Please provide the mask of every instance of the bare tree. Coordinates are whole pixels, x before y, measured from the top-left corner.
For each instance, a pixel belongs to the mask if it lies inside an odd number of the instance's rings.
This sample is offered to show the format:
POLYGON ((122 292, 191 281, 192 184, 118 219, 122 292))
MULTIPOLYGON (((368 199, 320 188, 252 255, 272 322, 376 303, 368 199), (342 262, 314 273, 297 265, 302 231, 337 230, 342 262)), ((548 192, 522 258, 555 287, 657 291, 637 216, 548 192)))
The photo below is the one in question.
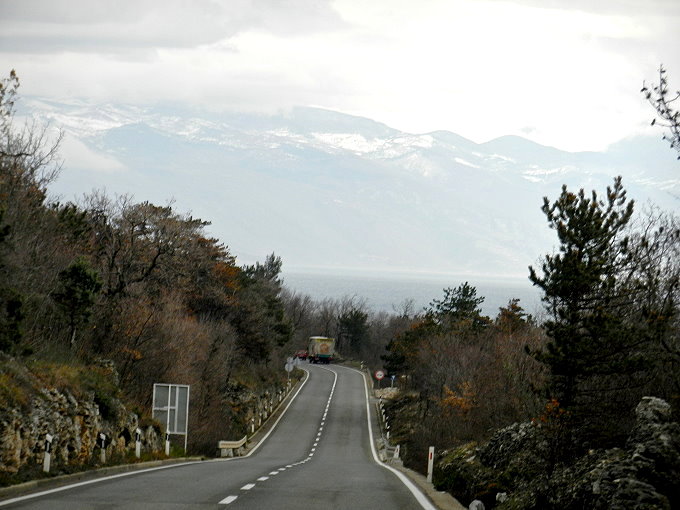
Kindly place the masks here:
MULTIPOLYGON (((648 87, 645 83, 641 91, 647 100, 656 110, 659 121, 658 124, 670 131, 663 135, 663 139, 669 141, 671 148, 675 149, 679 154, 678 159, 680 159, 680 112, 673 108, 673 103, 680 98, 680 91, 676 91, 674 94, 669 93, 668 82, 666 75, 666 71, 662 64, 659 68, 659 80, 658 84, 652 84, 648 87)), ((657 118, 654 118, 651 123, 653 125, 657 124, 657 118)))

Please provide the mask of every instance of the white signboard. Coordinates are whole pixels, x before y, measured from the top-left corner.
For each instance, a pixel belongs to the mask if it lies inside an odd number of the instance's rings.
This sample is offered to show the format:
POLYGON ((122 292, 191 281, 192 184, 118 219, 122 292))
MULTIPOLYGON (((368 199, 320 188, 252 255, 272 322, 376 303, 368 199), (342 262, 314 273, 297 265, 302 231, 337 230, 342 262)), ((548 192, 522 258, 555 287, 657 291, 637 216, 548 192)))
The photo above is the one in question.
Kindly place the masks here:
POLYGON ((190 385, 186 385, 155 383, 153 392, 152 417, 165 424, 165 432, 168 434, 177 434, 185 436, 185 453, 187 444, 188 418, 190 385))

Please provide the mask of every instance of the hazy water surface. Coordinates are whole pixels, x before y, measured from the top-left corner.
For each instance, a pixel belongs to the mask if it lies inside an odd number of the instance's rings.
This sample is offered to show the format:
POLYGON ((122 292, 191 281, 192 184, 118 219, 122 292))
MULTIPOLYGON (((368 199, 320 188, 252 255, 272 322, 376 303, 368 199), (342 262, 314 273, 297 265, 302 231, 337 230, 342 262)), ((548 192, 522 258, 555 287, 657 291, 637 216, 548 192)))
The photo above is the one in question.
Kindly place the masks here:
POLYGON ((443 299, 443 288, 457 286, 466 281, 477 288, 477 295, 485 298, 482 308, 483 313, 493 318, 497 315, 499 307, 506 306, 510 298, 519 298, 521 306, 530 314, 537 315, 540 311, 540 294, 528 279, 505 279, 477 278, 469 276, 455 277, 430 275, 424 276, 385 275, 373 276, 361 274, 324 274, 284 271, 283 276, 284 284, 289 290, 308 295, 317 301, 326 298, 336 299, 354 296, 365 299, 369 308, 374 311, 383 311, 392 312, 408 298, 414 301, 416 311, 421 311, 434 299, 443 299))

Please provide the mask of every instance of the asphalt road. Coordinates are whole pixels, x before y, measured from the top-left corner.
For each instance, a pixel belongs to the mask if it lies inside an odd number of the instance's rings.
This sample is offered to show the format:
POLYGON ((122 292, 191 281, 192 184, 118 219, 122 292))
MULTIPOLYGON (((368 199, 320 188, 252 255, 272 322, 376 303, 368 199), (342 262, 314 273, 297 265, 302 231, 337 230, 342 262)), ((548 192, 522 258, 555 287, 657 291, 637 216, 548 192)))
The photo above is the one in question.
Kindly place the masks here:
POLYGON ((376 462, 370 439, 367 394, 363 377, 359 372, 340 366, 324 366, 308 365, 309 377, 270 436, 248 457, 190 463, 107 478, 33 495, 29 499, 0 502, 2 508, 61 509, 213 509, 240 510, 291 509, 356 510, 386 508, 391 510, 433 508, 404 477, 376 462))

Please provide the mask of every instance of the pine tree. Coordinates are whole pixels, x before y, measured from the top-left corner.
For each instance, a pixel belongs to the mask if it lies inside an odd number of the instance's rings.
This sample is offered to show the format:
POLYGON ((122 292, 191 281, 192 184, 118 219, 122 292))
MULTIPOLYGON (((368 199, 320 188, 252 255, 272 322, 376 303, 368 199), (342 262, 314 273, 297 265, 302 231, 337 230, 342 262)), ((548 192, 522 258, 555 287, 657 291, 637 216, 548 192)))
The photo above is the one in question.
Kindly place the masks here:
POLYGON ((538 358, 549 366, 552 376, 552 393, 565 408, 577 404, 580 390, 590 377, 622 373, 634 369, 636 358, 629 350, 630 334, 622 308, 626 287, 619 277, 629 240, 623 233, 633 213, 634 201, 628 201, 620 177, 615 179, 613 188, 608 187, 605 200, 600 200, 594 190, 589 198, 582 189, 576 195, 563 186, 561 196, 552 205, 545 197, 542 209, 551 228, 556 231, 560 244, 559 253, 546 256, 541 268, 543 274, 539 276, 533 267, 529 268, 531 281, 544 291, 543 300, 550 317, 545 326, 550 339, 544 352, 536 354, 538 358))
POLYGON ((645 374, 645 356, 648 337, 636 299, 640 289, 631 266, 630 240, 625 231, 634 211, 634 201, 628 201, 619 176, 601 200, 594 190, 589 198, 582 188, 576 195, 563 186, 561 196, 552 204, 545 197, 542 209, 551 228, 556 231, 560 244, 558 253, 546 255, 539 275, 533 267, 529 268, 531 281, 544 292, 543 298, 549 317, 544 326, 550 340, 543 351, 533 354, 550 368, 550 395, 577 418, 586 418, 597 434, 610 434, 603 429, 613 424, 629 389, 639 385, 645 374))
POLYGON ((74 348, 77 328, 88 321, 97 294, 102 287, 98 274, 91 268, 85 259, 80 258, 71 265, 59 273, 58 278, 60 287, 52 296, 54 300, 62 310, 68 320, 70 342, 71 348, 74 348))

